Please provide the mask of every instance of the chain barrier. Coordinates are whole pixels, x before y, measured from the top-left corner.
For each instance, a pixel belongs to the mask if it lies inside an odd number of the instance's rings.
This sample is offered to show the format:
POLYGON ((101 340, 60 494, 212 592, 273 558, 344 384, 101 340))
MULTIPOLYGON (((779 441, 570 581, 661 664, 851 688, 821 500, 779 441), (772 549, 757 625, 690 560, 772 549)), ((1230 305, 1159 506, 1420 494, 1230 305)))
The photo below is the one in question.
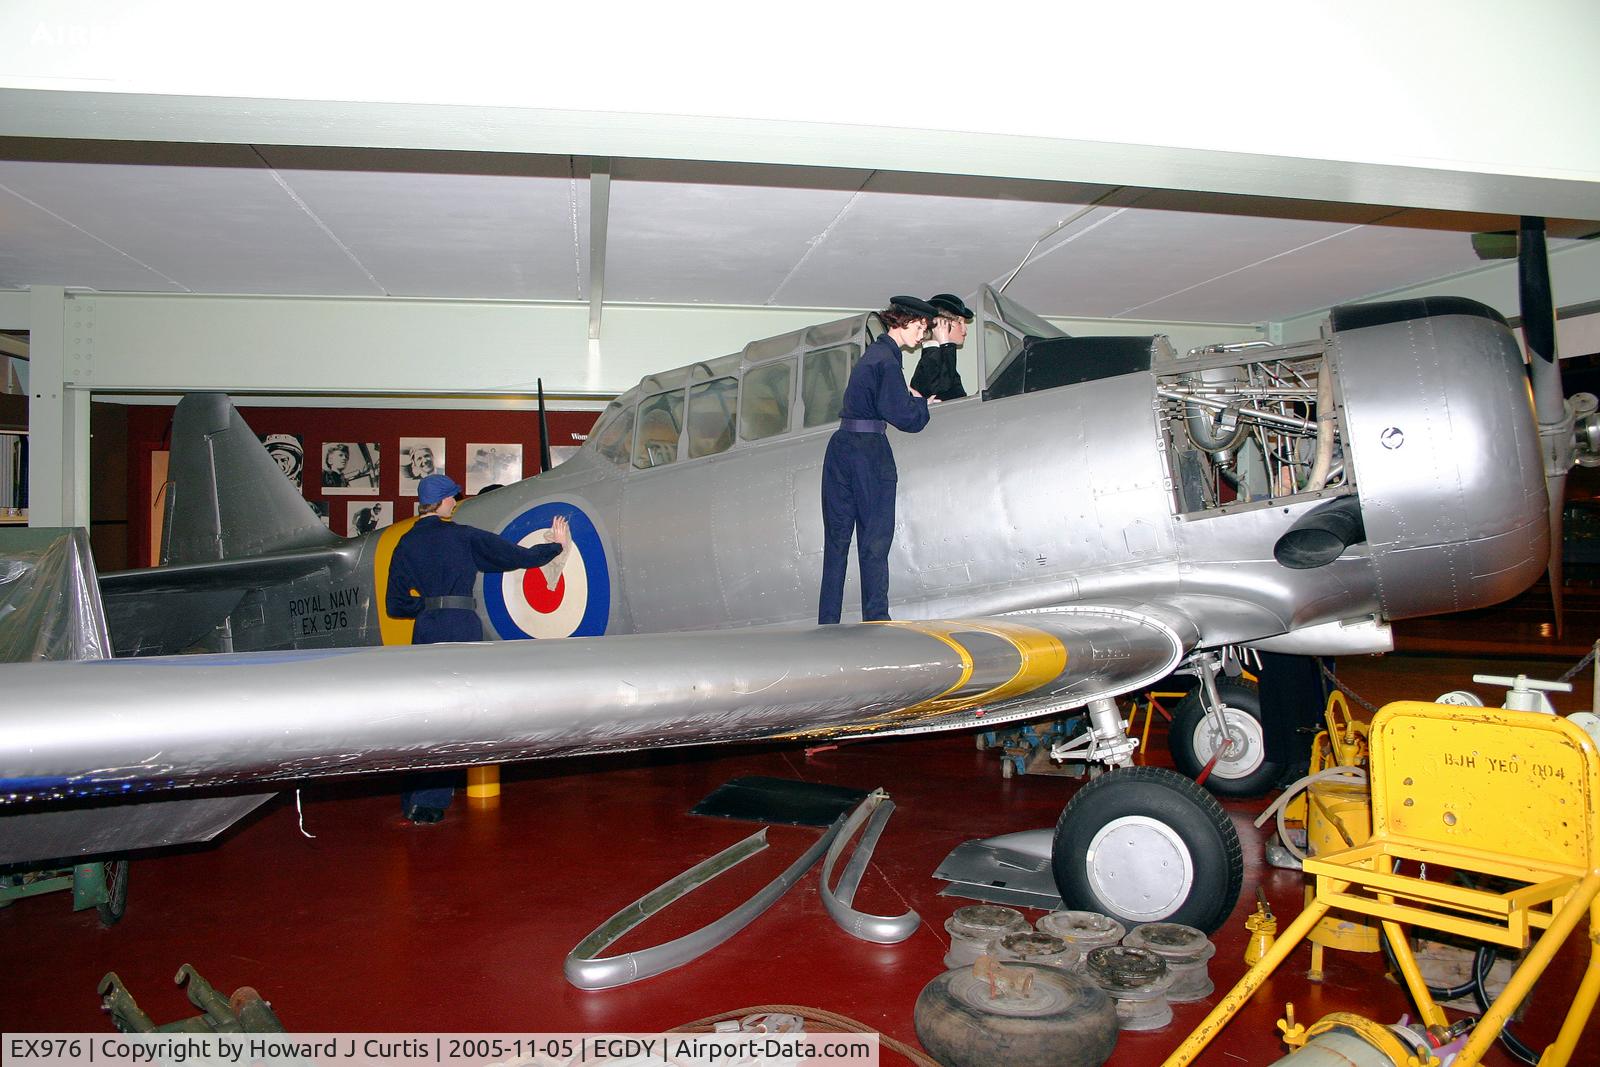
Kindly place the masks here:
POLYGON ((1315 657, 1320 671, 1327 680, 1337 689, 1366 710, 1376 713, 1379 707, 1362 697, 1339 680, 1322 657, 1315 657))
MULTIPOLYGON (((1322 657, 1316 657, 1317 664, 1323 676, 1337 689, 1366 710, 1376 713, 1379 707, 1361 696, 1339 680, 1332 670, 1331 671, 1322 657)), ((1600 650, 1600 642, 1594 647, 1572 667, 1559 677, 1559 682, 1569 682, 1580 672, 1590 665, 1595 660, 1597 650, 1600 650)))
POLYGON ((1567 683, 1595 659, 1597 648, 1600 648, 1600 644, 1596 645, 1576 664, 1557 680, 1567 683))

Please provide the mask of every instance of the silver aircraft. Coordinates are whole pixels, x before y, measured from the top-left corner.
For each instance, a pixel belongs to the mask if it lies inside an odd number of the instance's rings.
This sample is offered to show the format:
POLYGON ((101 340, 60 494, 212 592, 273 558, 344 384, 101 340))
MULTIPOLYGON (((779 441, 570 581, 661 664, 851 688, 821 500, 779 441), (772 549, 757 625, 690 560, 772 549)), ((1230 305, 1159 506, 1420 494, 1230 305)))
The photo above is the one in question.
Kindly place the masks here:
MULTIPOLYGON (((973 298, 981 394, 939 405, 927 430, 893 440, 901 474, 888 623, 814 626, 821 557, 820 469, 852 364, 881 327, 869 313, 754 342, 734 354, 651 375, 607 407, 580 453, 557 469, 462 504, 455 518, 528 544, 544 539, 556 514, 570 517, 573 545, 545 570, 484 577, 476 597, 489 643, 409 647, 409 623, 386 615, 382 598, 395 545, 412 520, 348 541, 327 533, 224 396, 186 396, 175 414, 164 567, 101 576, 115 660, 0 666, 0 862, 208 837, 256 802, 240 789, 313 777, 740 740, 796 741, 969 729, 1078 711, 1081 730, 1063 753, 1116 767, 1080 788, 1055 830, 1053 868, 1067 906, 1215 928, 1230 914, 1242 884, 1241 844, 1219 804, 1185 776, 1130 764, 1135 747, 1114 699, 1183 669, 1199 675, 1202 710, 1186 724, 1246 774, 1262 760, 1260 723, 1218 696, 1218 676, 1237 646, 1326 656, 1388 650, 1390 620, 1479 607, 1517 595, 1545 568, 1550 549, 1545 461, 1521 350, 1498 313, 1467 300, 1441 299, 1337 308, 1317 341, 1175 352, 1164 337, 1070 337, 987 287, 973 298)), ((1553 431, 1572 453, 1572 413, 1553 431)))

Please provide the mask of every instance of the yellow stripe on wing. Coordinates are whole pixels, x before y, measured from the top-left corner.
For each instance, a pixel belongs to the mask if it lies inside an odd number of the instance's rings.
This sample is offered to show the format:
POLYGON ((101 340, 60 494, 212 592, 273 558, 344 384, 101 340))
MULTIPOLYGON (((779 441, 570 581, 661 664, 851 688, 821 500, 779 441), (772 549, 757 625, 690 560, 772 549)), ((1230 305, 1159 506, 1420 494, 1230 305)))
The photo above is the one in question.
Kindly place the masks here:
POLYGON ((1064 644, 1053 634, 1015 622, 984 619, 949 621, 888 621, 876 624, 907 629, 938 640, 956 653, 962 666, 957 680, 936 697, 902 708, 866 716, 851 723, 791 731, 773 739, 810 739, 870 733, 877 729, 906 726, 908 722, 934 719, 955 712, 978 708, 1032 691, 1062 675, 1069 659, 1064 644), (1005 641, 1019 654, 1019 667, 1009 679, 983 691, 963 696, 951 696, 967 686, 976 668, 972 652, 954 635, 973 632, 990 635, 1005 641))
POLYGON ((891 621, 883 624, 924 633, 960 650, 965 667, 961 679, 938 697, 895 712, 894 718, 926 718, 995 703, 1030 691, 1058 677, 1066 669, 1068 658, 1066 648, 1057 636, 1033 627, 1009 621, 982 619, 950 621, 891 621), (1021 659, 1017 670, 1010 679, 987 690, 961 697, 949 696, 965 686, 972 673, 972 655, 952 636, 960 632, 977 632, 1000 638, 1012 646, 1021 659))

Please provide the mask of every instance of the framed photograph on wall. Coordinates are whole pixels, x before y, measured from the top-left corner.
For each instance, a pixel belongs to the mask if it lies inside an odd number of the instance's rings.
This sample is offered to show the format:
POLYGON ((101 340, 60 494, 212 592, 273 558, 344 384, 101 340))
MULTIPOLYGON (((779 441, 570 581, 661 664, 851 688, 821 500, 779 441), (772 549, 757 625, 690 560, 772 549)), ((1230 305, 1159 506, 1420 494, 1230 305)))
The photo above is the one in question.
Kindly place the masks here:
POLYGON ((304 460, 304 444, 302 434, 259 434, 258 436, 265 448, 292 483, 298 488, 302 487, 304 460))
POLYGON ((371 533, 392 523, 394 516, 394 507, 391 501, 350 501, 347 505, 348 535, 353 537, 371 533))
POLYGON ((445 471, 446 440, 442 438, 400 437, 399 442, 400 451, 399 462, 399 493, 403 496, 417 496, 417 482, 431 474, 445 471))
POLYGON ((467 448, 466 492, 470 495, 477 495, 490 485, 507 485, 523 480, 523 446, 519 443, 468 443, 467 448))
POLYGON ((325 495, 377 495, 380 470, 380 446, 376 442, 325 442, 322 446, 321 484, 325 495))
POLYGON ((307 502, 316 516, 317 516, 324 527, 330 527, 329 506, 327 502, 322 500, 311 500, 307 502))

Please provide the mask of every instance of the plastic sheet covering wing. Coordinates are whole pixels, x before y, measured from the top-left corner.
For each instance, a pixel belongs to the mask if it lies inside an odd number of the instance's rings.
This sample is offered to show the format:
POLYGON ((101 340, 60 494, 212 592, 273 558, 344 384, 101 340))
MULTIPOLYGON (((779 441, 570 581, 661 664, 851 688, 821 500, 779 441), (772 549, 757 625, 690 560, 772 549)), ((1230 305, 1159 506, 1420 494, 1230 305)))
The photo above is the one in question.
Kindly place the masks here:
MULTIPOLYGON (((29 528, 0 531, 0 662, 19 663, 46 660, 99 660, 109 658, 111 648, 86 530, 79 528, 29 528)), ((112 806, 89 806, 0 817, 0 866, 111 854, 211 838, 271 797, 272 793, 112 806)))
POLYGON ((110 645, 87 534, 83 528, 25 528, 0 531, 0 662, 15 663, 54 660, 104 659, 110 656, 110 645))

